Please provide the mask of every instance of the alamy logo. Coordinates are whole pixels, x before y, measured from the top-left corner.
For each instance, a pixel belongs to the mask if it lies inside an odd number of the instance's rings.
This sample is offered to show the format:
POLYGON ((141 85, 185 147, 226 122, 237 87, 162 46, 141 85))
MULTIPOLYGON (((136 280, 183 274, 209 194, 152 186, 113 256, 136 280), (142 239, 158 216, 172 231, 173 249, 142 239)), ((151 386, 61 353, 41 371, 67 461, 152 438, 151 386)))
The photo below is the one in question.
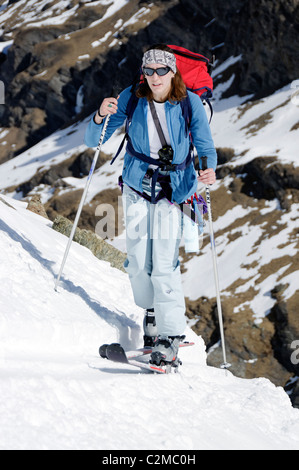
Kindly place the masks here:
POLYGON ((5 103, 5 87, 4 82, 0 81, 0 106, 1 104, 4 105, 5 103))
POLYGON ((295 350, 294 351, 291 355, 291 360, 292 364, 297 365, 299 364, 299 340, 294 340, 291 345, 291 348, 295 350))

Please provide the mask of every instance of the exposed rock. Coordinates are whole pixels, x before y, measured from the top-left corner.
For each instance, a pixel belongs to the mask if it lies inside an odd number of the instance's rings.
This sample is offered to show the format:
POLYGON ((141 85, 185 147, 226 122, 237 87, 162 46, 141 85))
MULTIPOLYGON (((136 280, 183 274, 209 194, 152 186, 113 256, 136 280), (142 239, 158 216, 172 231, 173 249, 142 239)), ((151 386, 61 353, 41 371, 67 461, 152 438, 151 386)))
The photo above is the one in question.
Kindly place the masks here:
POLYGON ((12 206, 6 201, 2 198, 0 196, 0 202, 5 204, 6 205, 10 208, 14 209, 14 210, 16 209, 12 206))
MULTIPOLYGON (((231 365, 230 371, 238 376, 242 377, 251 378, 259 376, 263 376, 267 377, 277 385, 283 385, 288 381, 290 374, 284 368, 277 359, 273 358, 271 342, 274 335, 274 325, 266 318, 261 325, 254 323, 251 310, 245 310, 238 314, 234 314, 231 302, 223 299, 222 303, 227 360, 231 365)), ((220 335, 216 301, 213 299, 202 298, 195 302, 187 301, 187 314, 190 319, 198 319, 197 323, 193 326, 193 330, 204 339, 208 352, 207 363, 212 366, 219 367, 223 362, 222 347, 216 344, 220 341, 220 335)))
POLYGON ((216 149, 218 158, 217 163, 218 165, 222 165, 229 162, 235 155, 235 153, 233 149, 229 148, 218 148, 216 149))
POLYGON ((237 79, 227 94, 234 92, 246 94, 252 93, 259 97, 268 94, 298 78, 299 51, 298 47, 299 17, 299 5, 297 0, 250 0, 245 2, 240 9, 232 18, 226 40, 231 49, 231 55, 237 56, 242 53, 242 63, 238 64, 236 75, 237 79))
MULTIPOLYGON (((67 187, 67 184, 60 181, 64 178, 69 177, 81 178, 89 174, 90 169, 94 154, 94 150, 89 148, 88 148, 81 153, 73 155, 73 156, 59 164, 51 166, 49 170, 39 171, 29 180, 23 183, 15 189, 18 192, 22 192, 24 198, 35 188, 41 184, 57 187, 62 185, 67 187)), ((111 157, 102 152, 97 162, 96 169, 100 168, 111 157)))
MULTIPOLYGON (((79 227, 88 229, 98 234, 104 238, 113 238, 120 235, 123 230, 121 193, 118 187, 117 189, 108 189, 97 194, 90 203, 84 205, 79 222, 79 227), (101 225, 101 220, 103 220, 102 224, 108 224, 103 229, 98 225, 101 225), (106 232, 103 235, 102 231, 106 232), (108 237, 107 233, 111 234, 108 237)), ((50 219, 54 220, 58 215, 62 215, 70 220, 74 221, 82 195, 82 190, 70 190, 61 194, 54 194, 54 195, 46 205, 46 210, 50 219)))
POLYGON ((299 408, 299 379, 296 380, 295 385, 292 390, 291 397, 292 403, 294 407, 299 408))
POLYGON ((266 199, 271 200, 277 198, 284 209, 288 209, 290 204, 289 196, 292 196, 291 200, 294 202, 299 202, 299 168, 295 167, 292 165, 283 165, 277 162, 277 157, 259 157, 240 167, 234 170, 236 174, 244 174, 242 192, 252 197, 259 199, 266 199))
MULTIPOLYGON (((74 241, 78 243, 83 246, 87 247, 98 259, 106 261, 110 263, 112 267, 114 267, 124 272, 126 272, 123 266, 123 264, 126 258, 125 254, 118 250, 94 233, 88 230, 77 228, 74 237, 74 241)), ((54 221, 52 228, 57 231, 62 233, 68 237, 70 236, 73 225, 69 220, 59 215, 54 221)))
MULTIPOLYGON (((277 299, 277 302, 272 309, 269 317, 274 324, 275 332, 272 338, 271 344, 273 349, 275 358, 281 363, 286 370, 294 374, 295 377, 299 378, 299 321, 298 312, 299 290, 288 301, 284 300, 283 293, 287 286, 285 285, 277 285, 272 291, 272 296, 277 299)), ((291 395, 292 402, 298 406, 299 402, 299 389, 298 384, 294 388, 291 395)))
POLYGON ((40 196, 36 194, 31 198, 29 203, 27 207, 27 211, 28 210, 43 217, 48 219, 48 217, 43 204, 42 204, 40 196))
MULTIPOLYGON (((233 71, 235 79, 225 96, 237 93, 263 96, 297 78, 299 71, 298 42, 299 6, 296 0, 234 0, 228 3, 221 0, 197 2, 193 0, 146 2, 132 0, 120 11, 124 22, 139 12, 141 7, 149 7, 143 19, 125 27, 121 27, 114 34, 115 45, 111 49, 107 40, 95 47, 90 46, 113 29, 117 18, 113 16, 96 27, 89 27, 93 22, 105 14, 109 5, 87 5, 74 1, 71 6, 78 5, 76 13, 63 24, 13 29, 21 22, 17 16, 11 19, 4 25, 3 36, 10 31, 14 30, 14 44, 8 49, 7 58, 0 66, 0 79, 7 83, 6 107, 0 106, 1 124, 10 128, 19 128, 24 132, 27 142, 23 146, 16 141, 15 154, 31 146, 60 127, 70 122, 75 117, 76 97, 80 87, 84 93, 84 106, 81 116, 85 116, 95 109, 102 98, 111 92, 111 79, 118 69, 117 78, 121 87, 129 86, 138 70, 140 53, 149 43, 166 42, 181 45, 209 56, 216 54, 219 61, 242 54, 242 60, 236 64, 233 71), (90 54, 88 59, 77 59, 90 54), (71 40, 68 39, 68 33, 72 33, 71 40)), ((3 161, 11 151, 11 146, 3 146, 3 161)))

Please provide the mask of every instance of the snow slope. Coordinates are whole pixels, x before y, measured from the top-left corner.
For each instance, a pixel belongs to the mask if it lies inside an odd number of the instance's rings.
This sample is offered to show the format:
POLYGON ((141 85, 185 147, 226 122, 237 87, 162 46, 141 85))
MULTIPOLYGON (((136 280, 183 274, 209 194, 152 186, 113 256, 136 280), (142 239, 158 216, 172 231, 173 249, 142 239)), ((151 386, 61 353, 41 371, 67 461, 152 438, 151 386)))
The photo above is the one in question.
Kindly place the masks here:
POLYGON ((298 164, 298 145, 299 141, 298 112, 299 103, 298 92, 295 87, 297 80, 261 100, 248 101, 243 97, 244 104, 240 105, 240 98, 235 96, 227 99, 221 99, 221 94, 226 90, 223 83, 216 90, 216 112, 211 124, 212 133, 216 147, 226 147, 233 148, 237 157, 233 163, 237 165, 244 164, 256 157, 276 155, 282 164, 293 164, 296 168, 298 164))
POLYGON ((0 393, 0 449, 77 449, 134 450, 261 449, 299 449, 299 410, 292 408, 289 398, 283 389, 262 378, 250 380, 240 379, 225 371, 207 366, 203 341, 188 328, 186 335, 197 344, 179 353, 184 364, 179 373, 166 376, 142 373, 137 369, 108 362, 98 357, 98 346, 105 342, 120 341, 126 347, 134 347, 142 343, 142 311, 134 305, 128 279, 125 274, 96 259, 86 248, 73 243, 58 293, 54 292, 54 278, 59 269, 67 240, 64 236, 52 230, 50 222, 26 210, 26 203, 1 195, 0 206, 0 393))

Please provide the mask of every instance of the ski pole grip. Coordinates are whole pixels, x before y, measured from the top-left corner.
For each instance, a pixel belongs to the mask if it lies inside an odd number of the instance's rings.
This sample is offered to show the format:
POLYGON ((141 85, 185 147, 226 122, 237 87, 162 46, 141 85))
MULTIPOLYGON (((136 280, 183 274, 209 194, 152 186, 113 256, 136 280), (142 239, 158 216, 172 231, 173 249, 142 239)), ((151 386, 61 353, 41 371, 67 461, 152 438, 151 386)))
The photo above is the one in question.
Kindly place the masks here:
POLYGON ((207 158, 208 157, 204 156, 202 158, 201 156, 202 166, 202 170, 206 170, 208 168, 207 163, 207 158))
POLYGON ((111 96, 115 98, 117 98, 121 90, 119 85, 118 84, 114 84, 111 92, 111 96))

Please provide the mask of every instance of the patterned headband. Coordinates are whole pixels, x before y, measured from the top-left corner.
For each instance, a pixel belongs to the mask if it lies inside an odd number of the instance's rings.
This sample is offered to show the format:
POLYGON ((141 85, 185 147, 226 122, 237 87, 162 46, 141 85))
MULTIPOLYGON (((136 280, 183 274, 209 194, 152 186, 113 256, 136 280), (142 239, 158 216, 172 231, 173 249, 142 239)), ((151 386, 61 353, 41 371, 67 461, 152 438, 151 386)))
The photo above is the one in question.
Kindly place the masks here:
POLYGON ((176 65, 176 59, 174 54, 170 52, 162 50, 155 49, 151 49, 151 50, 145 52, 143 56, 142 65, 142 67, 155 63, 164 65, 170 67, 171 71, 172 70, 175 74, 177 70, 176 65))

